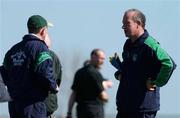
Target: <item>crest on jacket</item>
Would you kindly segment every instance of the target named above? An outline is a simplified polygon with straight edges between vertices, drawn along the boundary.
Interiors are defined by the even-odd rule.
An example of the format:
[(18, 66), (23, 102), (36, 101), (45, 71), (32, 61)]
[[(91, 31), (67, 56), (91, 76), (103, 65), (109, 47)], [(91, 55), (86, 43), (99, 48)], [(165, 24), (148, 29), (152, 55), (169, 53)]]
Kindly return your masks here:
[(25, 51), (21, 51), (17, 52), (15, 54), (11, 55), (11, 58), (14, 66), (21, 66), (23, 64), (26, 57), (25, 53), (23, 52)]

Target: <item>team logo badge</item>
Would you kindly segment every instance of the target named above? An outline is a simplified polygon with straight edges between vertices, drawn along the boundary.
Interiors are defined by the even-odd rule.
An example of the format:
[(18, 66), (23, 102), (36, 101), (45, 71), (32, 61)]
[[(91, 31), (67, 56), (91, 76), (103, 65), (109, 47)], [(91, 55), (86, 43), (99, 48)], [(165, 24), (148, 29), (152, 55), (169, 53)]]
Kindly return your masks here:
[(137, 56), (137, 54), (133, 54), (132, 59), (134, 62), (137, 61), (138, 54)]
[(15, 54), (11, 55), (11, 58), (13, 62), (14, 67), (15, 66), (21, 66), (23, 64), (26, 57), (25, 53), (23, 52), (25, 51), (21, 51), (17, 52)]

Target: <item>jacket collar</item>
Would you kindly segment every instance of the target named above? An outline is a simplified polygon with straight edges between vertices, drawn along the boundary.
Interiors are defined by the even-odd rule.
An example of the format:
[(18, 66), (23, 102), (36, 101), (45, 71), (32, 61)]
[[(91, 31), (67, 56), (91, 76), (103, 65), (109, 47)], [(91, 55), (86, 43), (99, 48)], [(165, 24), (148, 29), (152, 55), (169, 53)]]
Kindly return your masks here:
[(26, 34), (25, 36), (24, 34), (23, 41), (31, 41), (35, 40), (43, 42), (45, 45), (45, 42), (41, 40), (40, 39), (39, 37), (34, 34)]
[(132, 44), (134, 46), (132, 47), (137, 47), (143, 45), (145, 40), (149, 35), (149, 34), (146, 29), (145, 29), (143, 34)]

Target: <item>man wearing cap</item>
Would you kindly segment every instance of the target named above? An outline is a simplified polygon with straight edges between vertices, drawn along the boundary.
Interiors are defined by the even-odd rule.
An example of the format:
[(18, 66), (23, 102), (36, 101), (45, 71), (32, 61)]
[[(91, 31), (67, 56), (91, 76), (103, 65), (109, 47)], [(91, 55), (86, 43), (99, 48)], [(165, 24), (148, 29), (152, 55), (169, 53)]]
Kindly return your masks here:
[(24, 36), (22, 41), (16, 44), (6, 53), (3, 64), (4, 73), (7, 75), (4, 81), (8, 88), (8, 90), (13, 101), (9, 102), (8, 107), (9, 105), (9, 113), (11, 118), (46, 118), (46, 107), (44, 101), (48, 94), (49, 93), (57, 93), (59, 89), (53, 75), (53, 62), (47, 45), (45, 42), (49, 41), (48, 28), (48, 23), (42, 16), (36, 15), (32, 15), (29, 19), (27, 23), (28, 29), (29, 34)]

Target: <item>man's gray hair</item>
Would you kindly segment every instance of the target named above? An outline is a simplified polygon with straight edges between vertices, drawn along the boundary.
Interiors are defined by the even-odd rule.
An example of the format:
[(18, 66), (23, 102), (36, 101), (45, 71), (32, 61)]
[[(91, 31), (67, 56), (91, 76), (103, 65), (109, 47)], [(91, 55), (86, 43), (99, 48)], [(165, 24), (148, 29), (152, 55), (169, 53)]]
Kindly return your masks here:
[(140, 10), (136, 9), (132, 8), (134, 9), (130, 9), (125, 12), (125, 14), (129, 13), (130, 12), (135, 12), (135, 15), (133, 17), (134, 22), (140, 22), (143, 28), (145, 28), (146, 21), (146, 17), (145, 16)]

